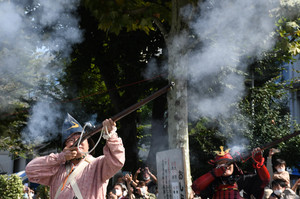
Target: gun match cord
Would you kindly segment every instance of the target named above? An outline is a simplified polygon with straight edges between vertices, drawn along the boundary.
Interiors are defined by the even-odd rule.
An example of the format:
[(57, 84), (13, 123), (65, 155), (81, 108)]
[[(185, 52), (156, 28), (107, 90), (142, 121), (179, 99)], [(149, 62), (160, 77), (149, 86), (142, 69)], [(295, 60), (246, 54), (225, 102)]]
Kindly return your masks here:
[[(107, 93), (110, 91), (117, 90), (128, 87), (138, 84), (146, 82), (159, 78), (163, 77), (166, 74), (160, 74), (151, 78), (145, 79), (138, 81), (123, 85), (119, 87), (111, 89), (105, 91), (97, 92), (87, 95), (71, 99), (65, 101), (55, 102), (58, 104), (67, 103), (78, 100), (82, 99), (96, 95)], [(8, 113), (6, 114), (0, 115), (0, 119), (2, 117), (7, 117), (17, 115), (28, 112), (28, 109), (25, 110), (12, 113)]]
[[(137, 103), (129, 107), (115, 115), (111, 118), (114, 122), (116, 122), (124, 117), (128, 115), (142, 106), (153, 100), (158, 97), (165, 93), (176, 85), (174, 84), (176, 83), (172, 82), (171, 83), (157, 91), (151, 95)], [(84, 140), (89, 138), (95, 134), (101, 131), (100, 139), (101, 139), (103, 132), (103, 126), (102, 124), (98, 125), (100, 126), (94, 127), (94, 129), (88, 132), (84, 133), (84, 127), (80, 141), (79, 139), (73, 143), (72, 147), (79, 146), (81, 142), (85, 141)], [(101, 140), (98, 140), (98, 141), (99, 142)]]
[[(84, 126), (79, 139), (77, 146), (78, 151), (83, 154), (86, 155), (91, 153), (96, 147), (99, 143), (101, 139), (103, 136), (104, 128), (102, 128), (101, 133), (98, 139), (98, 140), (92, 149), (87, 152), (82, 152), (79, 147), (79, 146), (82, 141), (82, 137), (85, 131), (85, 129), (88, 125), (91, 129), (93, 126), (95, 129), (95, 125), (94, 127), (91, 123), (87, 122)], [(107, 127), (105, 130), (107, 131)]]
[[(283, 136), (283, 137), (266, 144), (261, 147), (260, 147), (262, 152), (263, 151), (270, 148), (275, 146), (276, 145), (280, 143), (288, 140), (294, 137), (295, 137), (300, 134), (300, 130), (296, 131), (294, 131), (294, 133)], [(226, 166), (230, 165), (231, 164), (239, 162), (243, 163), (247, 161), (252, 157), (255, 155), (250, 152), (246, 152), (248, 153), (242, 154), (238, 153), (233, 159), (228, 161), (226, 164)]]

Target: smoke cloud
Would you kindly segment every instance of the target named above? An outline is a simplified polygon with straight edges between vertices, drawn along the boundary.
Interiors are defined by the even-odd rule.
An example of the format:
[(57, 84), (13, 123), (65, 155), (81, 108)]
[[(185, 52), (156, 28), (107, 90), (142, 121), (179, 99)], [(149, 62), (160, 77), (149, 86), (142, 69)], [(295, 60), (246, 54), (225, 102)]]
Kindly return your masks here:
[(78, 22), (79, 18), (74, 15), (79, 4), (79, 0), (37, 0), (11, 1), (5, 0), (0, 2), (0, 94), (0, 108), (6, 112), (13, 110), (15, 104), (20, 98), (27, 99), (35, 98), (40, 99), (38, 103), (32, 107), (30, 119), (28, 122), (28, 126), (24, 131), (24, 139), (34, 139), (38, 142), (47, 141), (47, 136), (41, 137), (45, 132), (57, 132), (55, 121), (60, 115), (58, 106), (53, 106), (52, 100), (50, 96), (42, 97), (42, 91), (38, 89), (41, 81), (47, 84), (59, 85), (56, 82), (63, 70), (62, 63), (69, 60), (69, 56), (73, 45), (82, 41), (82, 32), (79, 28)]
[[(197, 49), (190, 53), (185, 63), (188, 67), (189, 85), (191, 85), (193, 91), (189, 97), (193, 112), (192, 118), (197, 118), (200, 116), (206, 116), (214, 118), (221, 116), (225, 117), (230, 115), (230, 105), (240, 100), (244, 93), (244, 80), (243, 71), (245, 73), (250, 60), (260, 59), (263, 52), (270, 50), (274, 46), (274, 41), (271, 36), (276, 27), (274, 18), (270, 18), (270, 11), (280, 5), (274, 1), (262, 1), (258, 0), (246, 1), (228, 0), (226, 1), (206, 1), (206, 3), (200, 4), (201, 16), (191, 21), (190, 24), (194, 33), (201, 41), (201, 49)], [(218, 92), (212, 96), (203, 94), (203, 90), (207, 90), (211, 88), (215, 89), (214, 81), (210, 81), (207, 77), (216, 78), (223, 84), (218, 84)], [(185, 15), (189, 10), (183, 10), (183, 15)], [(204, 79), (208, 80), (206, 82), (200, 81)]]
[[(188, 73), (190, 89), (189, 95), (190, 113), (190, 119), (196, 119), (203, 116), (215, 119), (223, 118), (227, 118), (226, 128), (220, 126), (220, 130), (227, 139), (227, 147), (242, 152), (249, 143), (243, 134), (248, 130), (247, 123), (238, 119), (232, 120), (227, 120), (235, 114), (239, 114), (239, 110), (235, 109), (232, 105), (238, 102), (245, 95), (244, 78), (248, 65), (254, 60), (261, 59), (263, 52), (271, 50), (274, 45), (274, 41), (272, 35), (276, 27), (274, 18), (270, 17), (270, 12), (279, 6), (279, 1), (242, 0), (212, 1), (214, 0), (199, 4), (199, 9), (201, 13), (200, 17), (190, 20), (189, 23), (195, 36), (201, 41), (201, 45), (199, 49), (195, 49), (188, 55), (185, 63), (188, 67)], [(185, 8), (182, 13), (188, 19), (189, 8)]]
[[(196, 120), (202, 117), (207, 117), (217, 120), (220, 118), (228, 118), (236, 113), (232, 105), (240, 100), (245, 93), (244, 81), (244, 76), (250, 63), (254, 61), (262, 58), (263, 52), (271, 50), (275, 43), (272, 37), (276, 28), (276, 19), (271, 17), (274, 10), (280, 8), (280, 1), (274, 0), (224, 0), (220, 1), (216, 0), (201, 1), (196, 8), (190, 5), (183, 8), (181, 13), (189, 27), (189, 32), (184, 32), (173, 39), (171, 48), (168, 48), (170, 56), (175, 56), (178, 66), (185, 66), (187, 69), (187, 74), (182, 71), (171, 71), (178, 79), (184, 79), (186, 74), (189, 88), (188, 96), (189, 104), (189, 119)], [(228, 140), (228, 145), (232, 146), (242, 141), (247, 145), (247, 140), (242, 137), (243, 131), (248, 128), (246, 123), (233, 123), (231, 129), (237, 129), (233, 132), (228, 132), (224, 129), (220, 128), (224, 135), (235, 133), (237, 140)], [(151, 62), (147, 70), (147, 74), (151, 74), (151, 66), (156, 73), (157, 68), (153, 67)], [(194, 14), (196, 9), (199, 14)], [(187, 52), (183, 56), (182, 51)]]
[(58, 132), (62, 130), (58, 128), (61, 126), (56, 124), (59, 124), (57, 123), (62, 121), (61, 109), (60, 105), (57, 104), (44, 101), (39, 101), (33, 108), (32, 107), (30, 120), (28, 122), (27, 127), (23, 132), (23, 141), (27, 143), (33, 143), (37, 145), (41, 144), (50, 140), (55, 137), (57, 137)]
[[(214, 0), (199, 4), (199, 8), (201, 15), (193, 20), (188, 21), (195, 36), (201, 41), (201, 45), (199, 49), (195, 49), (188, 54), (185, 64), (188, 66), (188, 73), (190, 89), (189, 95), (190, 113), (190, 119), (196, 119), (203, 116), (215, 119), (222, 118), (229, 118), (235, 114), (238, 114), (239, 110), (234, 109), (232, 105), (240, 100), (243, 96), (245, 92), (244, 81), (244, 76), (247, 71), (248, 65), (254, 60), (261, 59), (263, 52), (271, 50), (274, 45), (274, 41), (272, 35), (276, 27), (274, 18), (270, 17), (270, 11), (279, 6), (279, 1), (271, 0), (264, 1), (256, 0), (237, 0), (215, 1)], [(227, 139), (227, 143), (228, 147), (237, 149), (241, 152), (248, 143), (243, 134), (247, 128), (246, 122), (235, 120), (229, 120), (226, 129), (220, 126), (220, 130)], [(188, 20), (189, 8), (185, 8), (182, 13)], [(235, 145), (240, 143), (240, 147)]]

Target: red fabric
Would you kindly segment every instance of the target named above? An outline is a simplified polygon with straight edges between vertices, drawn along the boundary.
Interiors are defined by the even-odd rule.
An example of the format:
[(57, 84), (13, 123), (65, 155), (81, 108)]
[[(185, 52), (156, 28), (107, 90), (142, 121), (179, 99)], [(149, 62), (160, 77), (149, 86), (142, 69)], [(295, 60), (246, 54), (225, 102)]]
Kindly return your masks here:
[(217, 168), (215, 168), (212, 170), (213, 174), (217, 177), (219, 177), (223, 175), (225, 171), (226, 170), (224, 166)]
[(259, 197), (256, 199), (262, 199), (264, 195), (264, 191), (263, 191), (265, 187), (269, 184), (270, 180), (270, 175), (265, 165), (263, 163), (265, 162), (262, 162), (263, 165), (256, 167), (256, 169), (260, 179), (261, 179), (262, 183), (261, 184), (261, 188), (262, 192), (261, 190)]
[(215, 192), (213, 196), (213, 199), (242, 199), (242, 197), (240, 196), (237, 184), (236, 183), (232, 185), (219, 185), (217, 189), (216, 188)]
[(215, 168), (210, 172), (207, 173), (203, 175), (193, 182), (192, 187), (193, 191), (197, 194), (200, 194), (200, 192), (206, 189), (215, 179), (215, 177), (219, 177), (223, 175), (225, 171), (225, 167), (221, 167), (219, 168)]
[(226, 154), (222, 156), (218, 155), (216, 156), (214, 161), (217, 162), (223, 159), (231, 159), (229, 160), (233, 159), (231, 155), (228, 153), (226, 153)]
[(210, 164), (214, 165), (218, 163), (219, 161), (224, 160), (232, 160), (233, 159), (231, 155), (229, 154), (231, 153), (227, 153), (224, 155), (219, 155), (217, 154), (214, 160), (210, 160), (209, 163)]
[(262, 151), (260, 150), (256, 152), (257, 153), (252, 152), (252, 158), (255, 162), (256, 163), (252, 166), (255, 168), (259, 168), (263, 166), (265, 160), (262, 155)]
[(253, 167), (256, 168), (257, 171), (260, 178), (262, 182), (261, 188), (263, 188), (268, 185), (268, 184), (270, 180), (270, 175), (265, 165), (264, 164), (265, 159), (263, 158), (261, 150), (257, 152), (252, 154), (253, 159), (255, 162), (255, 164), (253, 164)]
[(263, 188), (269, 184), (270, 179), (270, 175), (265, 165), (264, 165), (259, 168), (257, 168), (257, 171), (260, 178), (262, 182), (261, 188)]
[(200, 177), (193, 182), (192, 187), (192, 188), (195, 193), (196, 194), (200, 194), (200, 192), (206, 189), (215, 179), (215, 178), (211, 172), (209, 172), (205, 174)]

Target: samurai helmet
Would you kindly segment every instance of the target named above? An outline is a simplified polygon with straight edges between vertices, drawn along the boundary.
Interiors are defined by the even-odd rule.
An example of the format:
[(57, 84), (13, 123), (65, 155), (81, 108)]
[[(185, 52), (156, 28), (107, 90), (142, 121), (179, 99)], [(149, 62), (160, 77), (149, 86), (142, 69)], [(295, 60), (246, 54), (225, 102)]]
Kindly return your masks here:
[(73, 133), (78, 133), (82, 132), (83, 128), (82, 127), (79, 123), (80, 122), (76, 121), (68, 112), (67, 116), (64, 121), (62, 128), (62, 142), (63, 146), (65, 142)]
[(222, 146), (220, 146), (220, 151), (214, 151), (216, 155), (214, 160), (210, 160), (209, 163), (214, 165), (221, 161), (222, 160), (231, 160), (233, 159), (229, 152), (231, 150), (229, 149), (228, 149), (224, 151), (224, 147)]

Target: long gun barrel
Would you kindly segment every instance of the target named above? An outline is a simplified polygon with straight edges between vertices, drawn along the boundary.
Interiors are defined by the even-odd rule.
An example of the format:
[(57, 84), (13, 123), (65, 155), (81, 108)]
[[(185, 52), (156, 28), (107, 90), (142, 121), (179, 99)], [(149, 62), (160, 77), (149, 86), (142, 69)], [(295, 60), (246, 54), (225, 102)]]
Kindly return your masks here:
[[(139, 108), (151, 101), (165, 93), (170, 89), (176, 85), (174, 84), (176, 83), (172, 82), (171, 83), (157, 91), (146, 98), (145, 98), (137, 103), (125, 109), (112, 117), (110, 118), (115, 122), (119, 120), (128, 115)], [(82, 142), (86, 139), (90, 138), (90, 137), (99, 132), (102, 130), (103, 126), (101, 123), (100, 125), (96, 127), (92, 130), (83, 134), (81, 141)], [(78, 145), (78, 140), (72, 144), (73, 147)]]
[[(260, 150), (265, 150), (270, 148), (280, 143), (290, 139), (300, 134), (300, 131), (295, 131), (294, 133), (284, 136), (283, 137), (272, 142), (266, 144), (260, 147), (262, 149)], [(242, 162), (240, 161), (248, 159), (252, 154), (250, 153), (252, 152), (246, 152), (248, 153), (242, 154), (242, 155), (238, 157), (234, 157), (232, 161), (229, 162), (229, 164), (237, 162)]]

